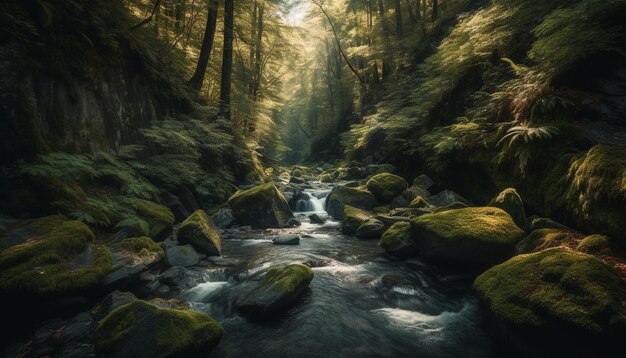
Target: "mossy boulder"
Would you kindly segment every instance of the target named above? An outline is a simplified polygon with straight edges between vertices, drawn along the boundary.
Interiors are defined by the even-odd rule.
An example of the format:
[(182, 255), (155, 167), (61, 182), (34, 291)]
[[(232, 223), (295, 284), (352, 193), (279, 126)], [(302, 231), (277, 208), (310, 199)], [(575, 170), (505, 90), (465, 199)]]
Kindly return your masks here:
[(396, 175), (388, 173), (382, 173), (373, 176), (367, 183), (367, 189), (382, 203), (388, 203), (407, 189), (408, 185), (405, 179)]
[(0, 292), (7, 296), (24, 295), (32, 295), (43, 296), (79, 294), (98, 285), (111, 268), (111, 254), (106, 247), (94, 244), (95, 236), (86, 225), (78, 221), (67, 221), (41, 235), (32, 237), (23, 243), (9, 247), (0, 253)]
[(409, 222), (396, 222), (384, 233), (379, 243), (379, 246), (384, 249), (388, 255), (402, 258), (414, 256), (418, 253), (418, 248), (411, 235), (411, 226)]
[(535, 253), (517, 256), (485, 272), (475, 280), (474, 286), (485, 313), (487, 326), (505, 347), (527, 356), (573, 356), (577, 357), (610, 356), (623, 349), (623, 339), (626, 335), (626, 318), (624, 309), (626, 293), (623, 284), (610, 267), (593, 256), (560, 248), (554, 248)]
[(569, 229), (540, 229), (532, 232), (526, 237), (521, 240), (516, 246), (515, 251), (518, 254), (522, 254), (536, 252), (555, 247), (566, 247), (572, 249), (576, 248), (585, 235)]
[(424, 215), (411, 220), (412, 234), (423, 258), (462, 264), (479, 265), (489, 265), (501, 262), (512, 256), (514, 247), (522, 237), (523, 233), (512, 220), (511, 216), (501, 209), (490, 207), (474, 207), (470, 208), (454, 209), (443, 212)]
[(523, 202), (517, 191), (513, 188), (507, 188), (494, 197), (488, 205), (488, 206), (497, 207), (507, 212), (511, 216), (518, 227), (525, 231), (529, 230)]
[(532, 219), (530, 224), (529, 231), (533, 231), (541, 229), (554, 229), (571, 230), (567, 226), (559, 223), (549, 218), (537, 217)]
[(357, 231), (359, 227), (369, 219), (375, 215), (365, 210), (346, 205), (343, 211), (344, 211), (342, 225), (342, 233), (349, 235), (353, 234)]
[(584, 237), (578, 244), (576, 248), (578, 251), (589, 254), (601, 257), (614, 256), (619, 249), (613, 239), (605, 235), (595, 234)]
[(415, 197), (414, 198), (409, 204), (409, 207), (412, 208), (425, 208), (429, 207), (429, 203), (421, 196), (419, 195)]
[(111, 246), (112, 266), (110, 272), (103, 281), (104, 286), (108, 288), (120, 286), (138, 278), (144, 272), (162, 262), (165, 254), (163, 249), (149, 237), (139, 237), (135, 238), (128, 238), (118, 242)]
[(282, 193), (276, 187), (273, 183), (266, 183), (246, 190), (239, 191), (228, 199), (228, 204), (233, 211), (233, 214), (241, 224), (252, 226), (254, 228), (277, 228), (288, 227), (293, 215), (288, 203)]
[(11, 228), (8, 232), (4, 233), (0, 239), (1, 243), (8, 247), (9, 246), (20, 244), (33, 237), (39, 236), (50, 232), (68, 220), (63, 215), (52, 215), (22, 222), (21, 222)]
[(321, 174), (318, 179), (319, 179), (320, 182), (325, 183), (329, 183), (333, 181), (334, 179), (332, 175), (328, 174)]
[(174, 215), (170, 209), (163, 205), (146, 200), (136, 199), (131, 199), (131, 205), (135, 210), (139, 218), (143, 219), (149, 226), (149, 236), (155, 239), (160, 239), (164, 237), (167, 231), (171, 229), (175, 219)]
[(292, 264), (284, 267), (276, 268), (271, 268), (265, 275), (260, 283), (253, 289), (242, 297), (239, 303), (239, 309), (244, 315), (256, 317), (261, 317), (284, 310), (290, 307), (294, 302), (304, 291), (308, 287), (314, 276), (312, 269), (304, 264)]
[(327, 213), (337, 219), (343, 219), (344, 206), (348, 205), (357, 208), (365, 210), (372, 210), (376, 201), (374, 196), (370, 192), (359, 187), (350, 187), (338, 185), (333, 188), (326, 201), (326, 209)]
[(197, 210), (184, 221), (177, 230), (177, 237), (179, 242), (183, 244), (189, 244), (197, 250), (202, 252), (210, 256), (221, 256), (221, 238), (210, 218), (204, 210)]
[(205, 314), (186, 309), (161, 308), (144, 301), (138, 300), (115, 309), (99, 322), (95, 332), (94, 341), (97, 354), (102, 357), (161, 357), (184, 356), (207, 353), (219, 343), (223, 334), (223, 329), (216, 320)]
[(385, 231), (385, 224), (381, 221), (374, 218), (370, 218), (361, 224), (355, 232), (355, 237), (363, 239), (379, 239)]

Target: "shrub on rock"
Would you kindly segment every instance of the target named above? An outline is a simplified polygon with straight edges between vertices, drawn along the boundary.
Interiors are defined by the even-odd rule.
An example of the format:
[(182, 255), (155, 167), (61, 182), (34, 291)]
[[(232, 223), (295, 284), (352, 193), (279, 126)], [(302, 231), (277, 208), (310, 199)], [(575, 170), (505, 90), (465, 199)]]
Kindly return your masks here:
[(228, 204), (232, 209), (234, 215), (241, 224), (252, 226), (254, 228), (280, 228), (290, 226), (290, 221), (294, 216), (284, 196), (276, 187), (273, 183), (266, 183), (247, 190), (240, 190), (228, 199)]

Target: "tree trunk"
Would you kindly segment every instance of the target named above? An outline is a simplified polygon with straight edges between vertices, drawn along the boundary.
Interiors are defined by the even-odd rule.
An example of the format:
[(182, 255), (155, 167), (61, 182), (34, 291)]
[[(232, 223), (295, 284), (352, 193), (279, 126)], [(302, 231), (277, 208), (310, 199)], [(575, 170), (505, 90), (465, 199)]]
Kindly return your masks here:
[(255, 66), (256, 40), (257, 23), (258, 5), (258, 0), (254, 0), (253, 6), (253, 10), (251, 22), (251, 38), (249, 58), (249, 68), (252, 70), (249, 72), (253, 73), (253, 74), (249, 80), (248, 89), (250, 95), (253, 95), (254, 91), (254, 75), (253, 71)]
[(438, 16), (438, 0), (433, 0), (432, 19), (432, 21), (436, 21)]
[(400, 0), (395, 0), (395, 8), (396, 28), (396, 34), (399, 39), (403, 36), (403, 22), (401, 8), (401, 4)]
[(208, 5), (207, 23), (206, 24), (205, 31), (197, 66), (195, 71), (189, 82), (192, 87), (199, 91), (202, 87), (213, 44), (216, 28), (219, 0), (209, 0)]
[[(411, 5), (411, 1), (410, 0), (406, 0), (408, 12), (409, 19), (410, 23), (414, 25), (415, 24), (417, 23), (417, 18)], [(418, 14), (417, 16), (419, 17), (419, 7), (417, 10)]]
[(377, 2), (378, 4), (378, 8), (380, 19), (382, 25), (383, 35), (388, 38), (389, 32), (388, 25), (385, 20), (385, 11), (384, 4), (382, 0), (378, 0)]
[(253, 95), (256, 101), (259, 99), (259, 91), (261, 83), (262, 75), (262, 42), (264, 26), (264, 6), (261, 2), (258, 9), (258, 21), (256, 35), (256, 52), (255, 54), (256, 58), (255, 63), (254, 80)]
[(219, 114), (227, 120), (231, 120), (231, 89), (232, 75), (233, 53), (234, 21), (234, 0), (225, 0), (224, 21), (224, 37), (223, 52), (222, 67), (220, 91), (220, 103)]

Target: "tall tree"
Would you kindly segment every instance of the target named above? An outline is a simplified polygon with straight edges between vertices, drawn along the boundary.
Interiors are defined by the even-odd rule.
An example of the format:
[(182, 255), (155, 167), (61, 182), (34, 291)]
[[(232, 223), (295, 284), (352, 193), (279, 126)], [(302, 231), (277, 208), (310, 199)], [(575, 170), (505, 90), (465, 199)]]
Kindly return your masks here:
[(229, 120), (231, 119), (231, 88), (232, 76), (233, 54), (234, 22), (234, 0), (225, 0), (224, 21), (224, 33), (223, 50), (222, 67), (220, 91), (220, 101), (219, 114), (223, 117)]
[(206, 27), (197, 66), (192, 77), (189, 81), (189, 83), (193, 88), (197, 90), (201, 89), (203, 83), (213, 44), (216, 27), (218, 11), (218, 0), (208, 0), (208, 11)]
[(403, 22), (401, 8), (401, 4), (400, 0), (395, 0), (395, 7), (396, 29), (396, 34), (399, 39), (403, 36)]
[(254, 83), (253, 90), (252, 94), (257, 101), (259, 97), (259, 91), (261, 82), (262, 74), (262, 50), (263, 42), (262, 44), (264, 25), (264, 4), (260, 3), (258, 7), (258, 12), (256, 28), (255, 51), (255, 56)]
[(432, 20), (434, 21), (437, 19), (438, 15), (438, 0), (433, 0), (432, 5)]

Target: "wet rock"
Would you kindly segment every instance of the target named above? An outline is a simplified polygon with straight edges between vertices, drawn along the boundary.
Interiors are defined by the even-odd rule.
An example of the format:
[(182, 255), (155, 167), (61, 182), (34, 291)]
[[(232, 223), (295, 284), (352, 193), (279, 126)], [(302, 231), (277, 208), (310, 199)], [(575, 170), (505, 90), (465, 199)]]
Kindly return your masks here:
[(388, 216), (396, 217), (397, 216), (406, 217), (415, 216), (419, 216), (432, 213), (433, 211), (432, 209), (426, 208), (397, 208), (390, 211), (389, 210)]
[(343, 219), (344, 206), (348, 205), (357, 208), (365, 210), (372, 210), (375, 203), (375, 198), (369, 191), (358, 188), (351, 188), (338, 185), (332, 190), (327, 199), (326, 209), (327, 213), (337, 219)]
[(400, 216), (376, 215), (375, 219), (381, 221), (385, 226), (387, 228), (391, 227), (394, 224), (398, 222), (406, 222), (408, 223), (410, 221), (408, 217)]
[(418, 197), (429, 197), (430, 193), (426, 190), (420, 187), (415, 187), (415, 186), (405, 190), (399, 195), (393, 199), (389, 205), (391, 209), (401, 207), (410, 207), (414, 200)]
[(424, 215), (411, 220), (412, 235), (418, 247), (421, 256), (428, 259), (456, 263), (482, 266), (502, 262), (513, 255), (514, 247), (522, 238), (523, 232), (513, 221), (509, 214), (498, 208), (488, 207), (473, 207), (475, 208), (454, 209), (439, 213)]
[(228, 205), (233, 209), (233, 213), (237, 220), (244, 225), (249, 225), (255, 228), (280, 228), (290, 226), (290, 221), (293, 217), (292, 211), (283, 195), (276, 187), (273, 183), (268, 183), (246, 190), (237, 192), (228, 201)]
[(520, 196), (514, 188), (508, 188), (499, 193), (496, 197), (492, 199), (488, 206), (497, 207), (505, 211), (511, 216), (518, 227), (525, 231), (528, 230), (528, 225), (523, 202)]
[(300, 241), (300, 236), (296, 234), (278, 234), (272, 241), (274, 244), (279, 245), (298, 245)]
[(200, 259), (199, 255), (191, 245), (176, 245), (178, 246), (173, 246), (166, 249), (166, 260), (169, 265), (173, 267), (179, 266), (182, 267), (187, 267), (196, 265), (199, 263)]
[(539, 217), (540, 218), (534, 218), (531, 223), (529, 229), (530, 231), (534, 231), (540, 229), (562, 229), (566, 230), (570, 228), (551, 219)]
[(300, 184), (305, 183), (305, 180), (298, 177), (293, 177), (293, 175), (290, 179), (289, 183)]
[(205, 314), (185, 309), (160, 308), (153, 304), (139, 300), (120, 307), (112, 312), (101, 321), (95, 332), (94, 340), (97, 354), (102, 357), (160, 357), (183, 356), (207, 353), (220, 342), (224, 329), (212, 318)]
[(214, 265), (231, 267), (237, 265), (241, 262), (239, 260), (234, 258), (218, 257), (213, 256), (208, 258), (208, 262)]
[(203, 275), (195, 271), (187, 269), (186, 268), (177, 266), (178, 267), (173, 267), (167, 270), (158, 276), (158, 280), (161, 284), (178, 289), (179, 290), (189, 289), (196, 286), (204, 280)]
[(324, 216), (317, 214), (312, 214), (308, 216), (308, 217), (311, 223), (316, 224), (323, 224), (326, 222), (327, 218)]
[(287, 224), (288, 227), (296, 227), (301, 226), (301, 222), (295, 218), (293, 217), (291, 218), (290, 218)]
[(304, 291), (308, 287), (314, 276), (314, 274), (310, 267), (302, 264), (293, 264), (280, 268), (271, 268), (265, 275), (260, 283), (253, 289), (242, 297), (239, 303), (239, 309), (241, 313), (247, 316), (258, 317), (263, 317), (289, 308), (294, 302)]
[(104, 279), (103, 284), (107, 287), (120, 287), (139, 278), (139, 276), (150, 268), (160, 264), (165, 255), (163, 249), (149, 237), (140, 237), (138, 238), (131, 238), (125, 239), (111, 246), (112, 267), (110, 272)]
[[(376, 198), (381, 203), (388, 203), (405, 191), (407, 190), (408, 186), (407, 182), (402, 177), (388, 173), (383, 173), (373, 176), (367, 183), (367, 188)], [(410, 198), (406, 199), (410, 202), (416, 195), (407, 194)]]
[(344, 212), (342, 224), (342, 232), (347, 235), (354, 234), (362, 224), (373, 216), (373, 214), (367, 211), (347, 205), (344, 208)]
[(213, 223), (204, 210), (197, 210), (181, 224), (177, 231), (177, 237), (179, 242), (183, 244), (190, 244), (197, 250), (212, 256), (221, 256), (221, 238)]
[(233, 215), (232, 210), (228, 208), (223, 208), (211, 216), (211, 220), (216, 227), (221, 229), (225, 229), (230, 227), (234, 223), (236, 219)]
[(98, 321), (103, 318), (116, 308), (134, 301), (138, 299), (133, 293), (129, 292), (124, 292), (117, 290), (108, 294), (96, 307), (91, 313), (95, 321)]
[(453, 191), (447, 190), (443, 190), (437, 194), (429, 197), (427, 200), (430, 204), (435, 206), (442, 207), (452, 204), (456, 202), (460, 202), (468, 206), (472, 206), (473, 204), (459, 194)]
[(622, 308), (626, 302), (621, 280), (609, 266), (593, 256), (559, 248), (554, 248), (527, 255), (519, 255), (486, 271), (475, 280), (474, 286), (484, 311), (486, 325), (502, 346), (513, 353), (531, 357), (551, 357), (558, 356), (581, 357), (603, 356), (610, 357), (621, 351), (626, 333), (626, 316)]
[(409, 222), (397, 222), (390, 227), (383, 235), (379, 244), (385, 251), (388, 255), (405, 258), (408, 257), (416, 256), (418, 252), (418, 247), (411, 234), (411, 226)]
[(376, 239), (380, 238), (385, 231), (385, 225), (380, 221), (372, 218), (367, 220), (359, 226), (355, 233), (356, 237), (364, 239)]

